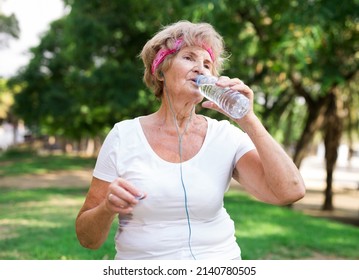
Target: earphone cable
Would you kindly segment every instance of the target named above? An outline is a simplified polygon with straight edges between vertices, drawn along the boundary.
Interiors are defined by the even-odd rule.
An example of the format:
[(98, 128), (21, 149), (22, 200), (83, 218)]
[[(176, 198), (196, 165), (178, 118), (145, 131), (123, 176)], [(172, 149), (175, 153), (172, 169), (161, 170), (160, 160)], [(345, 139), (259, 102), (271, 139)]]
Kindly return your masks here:
[(194, 107), (192, 109), (190, 116), (182, 133), (180, 133), (178, 123), (176, 118), (176, 114), (174, 110), (167, 90), (166, 83), (165, 79), (163, 74), (164, 82), (164, 88), (166, 92), (167, 97), (169, 106), (173, 116), (177, 134), (178, 136), (179, 147), (179, 151), (180, 163), (179, 162), (180, 170), (180, 174), (181, 184), (183, 189), (184, 195), (185, 210), (186, 214), (188, 229), (188, 245), (191, 255), (194, 260), (196, 260), (192, 250), (191, 240), (192, 236), (192, 231), (189, 212), (188, 207), (188, 202), (187, 193), (183, 178), (183, 168), (182, 164), (183, 160), (182, 155), (182, 140), (185, 133), (186, 132), (193, 115)]

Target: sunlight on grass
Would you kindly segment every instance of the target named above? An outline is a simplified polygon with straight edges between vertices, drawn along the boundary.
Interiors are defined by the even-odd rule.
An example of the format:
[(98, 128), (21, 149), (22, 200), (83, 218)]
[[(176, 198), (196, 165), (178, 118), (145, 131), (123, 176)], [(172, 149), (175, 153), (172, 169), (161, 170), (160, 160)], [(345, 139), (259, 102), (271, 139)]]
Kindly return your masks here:
[(270, 223), (262, 223), (262, 221), (259, 225), (259, 223), (246, 223), (246, 228), (248, 228), (244, 233), (241, 229), (241, 225), (240, 227), (239, 225), (236, 231), (236, 234), (241, 236), (244, 237), (263, 237), (273, 235), (285, 235), (290, 233), (287, 228), (281, 225), (278, 225)]
[(74, 156), (60, 155), (39, 155), (34, 152), (23, 153), (11, 152), (0, 154), (0, 164), (1, 162), (0, 176), (14, 176), (28, 174), (44, 174), (50, 171), (63, 170), (74, 170), (93, 167), (96, 159), (92, 158)]
[(226, 196), (225, 201), (225, 205), (228, 211), (235, 222), (237, 240), (242, 250), (242, 257), (245, 259), (307, 259), (314, 255), (318, 256), (318, 252), (323, 256), (328, 255), (341, 259), (359, 259), (359, 228), (352, 226), (317, 218), (307, 216), (299, 212), (293, 211), (285, 207), (273, 206), (256, 201), (244, 193), (230, 192)]
[(66, 211), (67, 208), (68, 210), (68, 207), (78, 207), (79, 203), (78, 199), (68, 198), (54, 195), (54, 196), (50, 198), (46, 201), (37, 201), (23, 202), (18, 204), (18, 207), (28, 209), (42, 208), (43, 209), (47, 208), (49, 209), (53, 208), (57, 210), (61, 208)]
[[(75, 219), (84, 199), (87, 187), (80, 188), (75, 187), (70, 189), (58, 188), (39, 189), (23, 190), (19, 191), (15, 190), (0, 190), (0, 229), (5, 229), (6, 234), (0, 240), (0, 258), (5, 259), (113, 259), (114, 253), (113, 240), (109, 239), (101, 249), (95, 251), (86, 249), (80, 246), (77, 240), (75, 232)], [(115, 226), (111, 232), (114, 235)]]
[[(1, 231), (0, 237), (0, 241), (3, 240), (14, 238), (16, 238), (20, 235), (16, 232), (15, 227), (7, 224), (1, 224), (0, 222), (0, 233)], [(1, 219), (0, 221), (1, 223)], [(1, 251), (0, 253), (1, 255)]]
[[(98, 250), (89, 250), (80, 246), (75, 233), (75, 218), (81, 206), (88, 188), (87, 187), (57, 188), (46, 188), (19, 190), (0, 189), (0, 259), (7, 259), (100, 259), (113, 259), (115, 254), (114, 243), (113, 239), (117, 226), (115, 221), (108, 238), (104, 245)], [(225, 206), (235, 223), (237, 240), (242, 250), (242, 259), (306, 259), (324, 257), (343, 259), (359, 259), (359, 229), (354, 227), (307, 216), (284, 207), (271, 206), (255, 201), (245, 194), (236, 192), (231, 192), (226, 195)]]
[(47, 221), (43, 221), (32, 219), (4, 219), (0, 221), (0, 226), (9, 226), (7, 225), (21, 227), (25, 226), (36, 227), (46, 227), (53, 228), (59, 226), (55, 223)]
[(4, 251), (0, 251), (0, 259), (5, 260), (22, 260), (31, 259), (28, 255), (22, 252), (22, 253), (15, 249), (14, 250)]

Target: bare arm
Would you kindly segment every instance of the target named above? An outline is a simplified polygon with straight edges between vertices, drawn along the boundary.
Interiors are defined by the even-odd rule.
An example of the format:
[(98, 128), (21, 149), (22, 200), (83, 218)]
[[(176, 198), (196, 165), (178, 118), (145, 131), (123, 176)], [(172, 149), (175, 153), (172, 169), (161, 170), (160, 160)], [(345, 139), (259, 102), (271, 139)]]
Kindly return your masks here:
[(111, 183), (93, 177), (90, 188), (83, 205), (79, 212), (76, 221), (76, 234), (81, 245), (87, 248), (96, 249), (100, 247), (106, 240), (110, 230), (113, 221), (116, 215), (121, 214), (125, 215), (133, 211), (133, 207), (139, 202), (133, 197), (142, 195), (130, 184), (124, 180), (119, 178)]
[[(269, 203), (282, 205), (289, 204), (302, 198), (305, 193), (305, 188), (303, 180), (298, 169), (290, 158), (277, 142), (273, 139), (253, 112), (253, 91), (239, 79), (230, 79), (227, 77), (221, 77), (217, 83), (218, 86), (229, 87), (244, 94), (249, 98), (252, 105), (250, 110), (247, 115), (240, 119), (233, 120), (249, 135), (257, 150), (247, 152), (237, 163), (234, 171), (233, 176), (250, 193), (260, 200)], [(225, 114), (222, 110), (217, 107), (214, 103), (207, 101), (202, 104), (203, 107), (210, 108)]]
[(233, 177), (243, 185), (247, 191), (260, 200), (269, 203), (283, 205), (289, 204), (302, 198), (305, 193), (305, 188), (304, 183), (299, 171), (291, 159), (276, 141), (270, 135), (256, 117), (252, 117), (251, 121), (247, 120), (246, 129), (245, 129), (257, 148), (243, 156), (238, 162)]

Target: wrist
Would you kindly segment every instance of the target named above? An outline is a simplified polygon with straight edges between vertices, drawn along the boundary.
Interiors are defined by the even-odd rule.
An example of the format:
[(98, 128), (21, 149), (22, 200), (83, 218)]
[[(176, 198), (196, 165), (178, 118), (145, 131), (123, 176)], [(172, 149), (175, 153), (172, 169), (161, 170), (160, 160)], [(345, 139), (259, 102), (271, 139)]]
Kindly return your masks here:
[(243, 130), (252, 138), (264, 136), (265, 136), (269, 133), (267, 131), (257, 116), (252, 112), (251, 112), (247, 114), (247, 115), (240, 119), (236, 120), (236, 122), (241, 128)]
[(100, 207), (100, 211), (104, 213), (109, 219), (113, 219), (116, 215), (117, 213), (112, 210), (106, 198), (99, 206)]

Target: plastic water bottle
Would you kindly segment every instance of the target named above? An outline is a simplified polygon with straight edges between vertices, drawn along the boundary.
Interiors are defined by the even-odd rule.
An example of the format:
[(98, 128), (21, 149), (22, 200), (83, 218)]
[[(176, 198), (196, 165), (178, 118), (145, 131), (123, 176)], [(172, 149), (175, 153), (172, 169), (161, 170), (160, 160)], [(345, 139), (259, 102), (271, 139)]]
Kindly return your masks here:
[(224, 111), (228, 114), (235, 119), (243, 118), (249, 110), (250, 106), (249, 99), (238, 91), (233, 90), (228, 87), (224, 88), (215, 85), (218, 79), (217, 77), (213, 76), (198, 75), (196, 79), (196, 83), (198, 86), (202, 95), (217, 105)]

